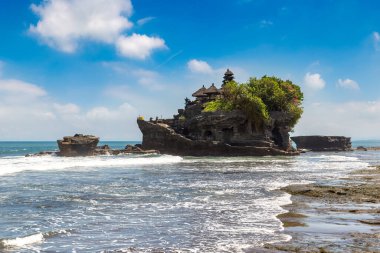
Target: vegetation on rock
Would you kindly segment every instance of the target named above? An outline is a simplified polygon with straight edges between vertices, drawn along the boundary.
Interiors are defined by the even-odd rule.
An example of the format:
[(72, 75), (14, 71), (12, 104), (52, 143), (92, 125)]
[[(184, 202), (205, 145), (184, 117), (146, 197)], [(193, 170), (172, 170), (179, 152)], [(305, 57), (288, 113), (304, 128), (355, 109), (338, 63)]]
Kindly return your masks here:
[(262, 128), (271, 121), (270, 112), (274, 111), (278, 111), (286, 113), (288, 117), (288, 123), (290, 127), (293, 127), (301, 117), (303, 110), (301, 106), (303, 99), (303, 94), (301, 91), (299, 86), (288, 80), (285, 81), (276, 77), (263, 76), (261, 79), (256, 78), (252, 78), (246, 83), (242, 83), (240, 84), (234, 81), (231, 81), (225, 84), (223, 88), (223, 95), (215, 100), (207, 103), (204, 109), (207, 112), (211, 112), (220, 110), (224, 111), (239, 110), (243, 111), (249, 119), (255, 124), (257, 128)]

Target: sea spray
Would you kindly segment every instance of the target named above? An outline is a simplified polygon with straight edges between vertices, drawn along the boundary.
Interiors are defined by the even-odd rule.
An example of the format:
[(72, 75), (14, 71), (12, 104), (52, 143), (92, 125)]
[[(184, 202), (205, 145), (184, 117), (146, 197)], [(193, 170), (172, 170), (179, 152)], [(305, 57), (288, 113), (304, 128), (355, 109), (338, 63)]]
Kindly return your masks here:
[(70, 169), (85, 170), (89, 168), (102, 168), (123, 167), (143, 165), (171, 164), (180, 162), (184, 159), (178, 156), (160, 155), (134, 155), (112, 156), (82, 157), (75, 157), (71, 158), (63, 157), (59, 157), (52, 155), (46, 155), (48, 156), (34, 157), (5, 157), (0, 159), (0, 176), (10, 174), (18, 173), (24, 171), (50, 171), (66, 169)]
[(36, 234), (35, 234), (23, 237), (19, 237), (12, 239), (1, 239), (0, 242), (0, 249), (3, 248), (22, 247), (29, 245), (38, 243), (42, 243), (44, 237), (42, 233), (38, 233)]

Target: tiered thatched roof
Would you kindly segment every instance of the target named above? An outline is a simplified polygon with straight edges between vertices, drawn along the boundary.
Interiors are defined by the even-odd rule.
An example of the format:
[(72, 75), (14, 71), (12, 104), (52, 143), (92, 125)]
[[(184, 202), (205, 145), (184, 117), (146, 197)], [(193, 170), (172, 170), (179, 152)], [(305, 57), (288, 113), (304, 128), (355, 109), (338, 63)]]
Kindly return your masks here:
[(216, 94), (214, 95), (219, 94), (220, 94), (220, 91), (215, 87), (214, 82), (209, 88), (204, 91), (204, 94), (211, 95)]
[(192, 94), (193, 97), (205, 97), (208, 96), (204, 93), (206, 90), (205, 86), (203, 85), (201, 88)]

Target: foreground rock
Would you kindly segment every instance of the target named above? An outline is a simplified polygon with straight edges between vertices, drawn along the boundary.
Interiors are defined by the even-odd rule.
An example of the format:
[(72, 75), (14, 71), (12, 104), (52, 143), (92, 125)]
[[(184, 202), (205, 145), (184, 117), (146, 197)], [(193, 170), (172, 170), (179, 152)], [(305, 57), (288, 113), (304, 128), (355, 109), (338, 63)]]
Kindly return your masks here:
[(223, 89), (223, 85), (233, 79), (233, 73), (227, 69), (221, 89), (219, 89), (213, 84), (208, 88), (203, 87), (192, 94), (195, 100), (185, 99), (186, 104), (184, 109), (178, 109), (178, 114), (174, 115), (172, 119), (152, 119), (145, 121), (141, 116), (137, 121), (138, 125), (143, 135), (142, 147), (145, 149), (155, 149), (161, 152), (174, 155), (197, 156), (254, 156), (277, 155), (297, 155), (300, 153), (292, 148), (289, 137), (291, 116), (285, 112), (279, 111), (274, 111), (270, 112), (270, 122), (262, 126), (257, 122), (249, 118), (241, 110), (206, 112), (204, 110), (206, 104), (224, 96)]
[(296, 144), (298, 149), (304, 149), (312, 151), (350, 151), (352, 150), (351, 139), (350, 137), (338, 136), (319, 136), (315, 135), (317, 136), (299, 136), (291, 137), (291, 138)]
[(284, 225), (285, 229), (284, 233), (288, 234), (292, 236), (292, 240), (288, 242), (270, 244), (266, 244), (265, 247), (276, 252), (302, 252), (306, 253), (335, 252), (345, 252), (370, 253), (380, 252), (380, 166), (353, 172), (348, 178), (343, 178), (339, 184), (336, 182), (330, 184), (326, 182), (322, 185), (315, 184), (305, 185), (295, 185), (282, 188), (287, 192), (292, 194), (292, 204), (284, 206), (289, 212), (278, 216)]

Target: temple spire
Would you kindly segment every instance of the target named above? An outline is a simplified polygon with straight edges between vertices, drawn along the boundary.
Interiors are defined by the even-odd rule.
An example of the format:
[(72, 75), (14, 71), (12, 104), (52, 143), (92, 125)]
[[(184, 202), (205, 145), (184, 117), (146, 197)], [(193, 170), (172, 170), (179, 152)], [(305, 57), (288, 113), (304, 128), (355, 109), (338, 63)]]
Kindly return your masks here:
[(222, 88), (227, 82), (233, 81), (234, 79), (234, 73), (230, 70), (228, 68), (224, 75), (223, 80)]

